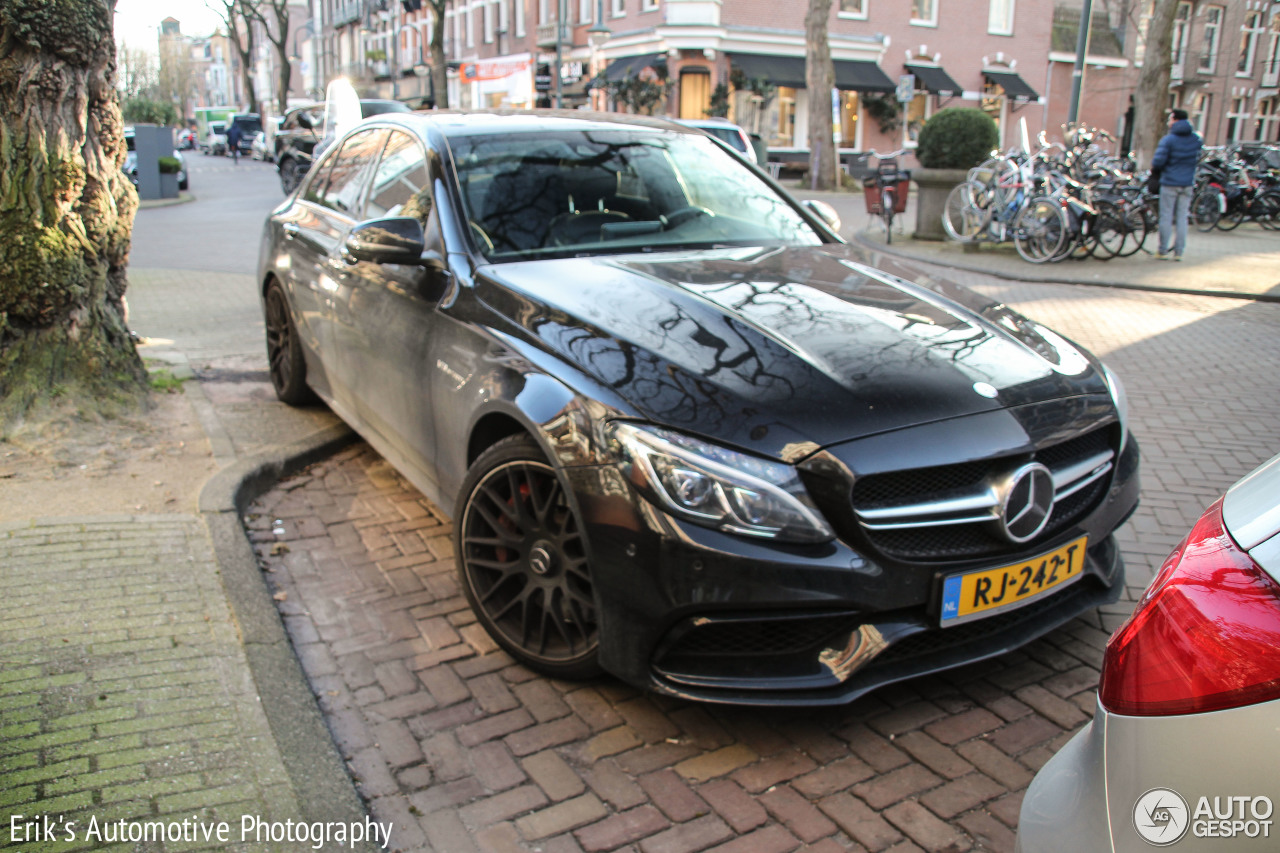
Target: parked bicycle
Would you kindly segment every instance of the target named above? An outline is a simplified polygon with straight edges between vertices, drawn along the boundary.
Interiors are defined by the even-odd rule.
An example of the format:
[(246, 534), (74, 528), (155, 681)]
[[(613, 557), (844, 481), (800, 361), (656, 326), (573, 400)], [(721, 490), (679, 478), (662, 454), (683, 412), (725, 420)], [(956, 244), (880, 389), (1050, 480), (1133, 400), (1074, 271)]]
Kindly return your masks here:
[(880, 218), (886, 233), (886, 243), (891, 243), (895, 216), (905, 212), (911, 175), (909, 171), (900, 169), (898, 158), (907, 153), (905, 149), (883, 155), (870, 148), (868, 155), (877, 159), (877, 167), (875, 173), (865, 178), (863, 184), (867, 213)]

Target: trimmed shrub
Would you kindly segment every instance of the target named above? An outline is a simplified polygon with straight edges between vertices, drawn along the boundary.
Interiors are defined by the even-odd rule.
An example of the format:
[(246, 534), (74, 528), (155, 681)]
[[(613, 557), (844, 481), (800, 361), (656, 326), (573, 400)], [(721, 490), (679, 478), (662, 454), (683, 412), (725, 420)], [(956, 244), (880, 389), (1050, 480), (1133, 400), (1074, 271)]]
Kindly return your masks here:
[(176, 174), (180, 172), (181, 168), (181, 162), (175, 157), (167, 157), (163, 156), (158, 159), (159, 172), (163, 174)]
[(969, 169), (983, 162), (999, 144), (999, 134), (994, 120), (982, 110), (975, 108), (949, 108), (936, 113), (925, 124), (920, 133), (916, 155), (922, 167), (939, 169)]

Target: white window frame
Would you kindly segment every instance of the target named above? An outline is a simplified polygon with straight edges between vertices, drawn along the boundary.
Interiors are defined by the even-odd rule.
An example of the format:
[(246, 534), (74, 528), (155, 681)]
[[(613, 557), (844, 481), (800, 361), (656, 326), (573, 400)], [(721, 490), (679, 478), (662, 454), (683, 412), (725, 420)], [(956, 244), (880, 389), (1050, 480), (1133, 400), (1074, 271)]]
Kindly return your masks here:
[(1205, 131), (1207, 120), (1212, 108), (1212, 94), (1201, 92), (1194, 97), (1188, 110), (1190, 118), (1194, 128), (1203, 135)]
[(990, 0), (989, 10), (988, 33), (994, 35), (1013, 36), (1014, 30), (1015, 8), (1016, 4), (1015, 0)]
[(642, 0), (641, 5), (641, 12), (649, 12), (656, 11), (659, 7), (659, 0)]
[[(938, 7), (940, 0), (910, 0), (911, 4), (911, 17), (910, 24), (914, 26), (923, 26), (936, 27), (938, 19)], [(916, 17), (917, 6), (922, 6), (926, 7), (928, 17)]]
[(483, 18), (484, 40), (485, 44), (493, 44), (495, 35), (495, 24), (494, 5), (490, 2), (485, 2), (483, 6)]
[(1257, 53), (1257, 47), (1260, 35), (1263, 31), (1262, 13), (1257, 10), (1246, 13), (1245, 22), (1242, 28), (1241, 49), (1236, 71), (1236, 77), (1252, 77)]
[(1274, 16), (1271, 21), (1269, 29), (1269, 41), (1262, 71), (1262, 87), (1274, 87), (1280, 80), (1280, 16)]
[(470, 49), (475, 47), (475, 27), (474, 4), (469, 4), (465, 10), (465, 19), (464, 23), (465, 27), (466, 47)]
[(1185, 1), (1179, 3), (1176, 11), (1171, 46), (1172, 55), (1171, 60), (1173, 65), (1185, 67), (1187, 55), (1190, 45), (1191, 3)]
[(1249, 97), (1237, 96), (1231, 99), (1231, 108), (1227, 115), (1227, 143), (1235, 143), (1241, 141), (1244, 137), (1246, 130), (1252, 125), (1253, 115), (1249, 108)]
[(1198, 70), (1213, 74), (1216, 70), (1217, 55), (1220, 48), (1222, 23), (1224, 15), (1224, 7), (1218, 6), (1206, 6), (1204, 10), (1205, 19), (1203, 44), (1205, 48), (1199, 57)]
[(551, 23), (551, 3), (547, 0), (538, 0), (538, 26), (544, 26)]
[(1265, 142), (1272, 132), (1275, 123), (1278, 117), (1276, 107), (1276, 99), (1272, 98), (1263, 98), (1258, 100), (1255, 107), (1255, 129), (1254, 134), (1256, 141)]
[(621, 18), (626, 16), (625, 0), (611, 0), (611, 6), (610, 13), (612, 18)]
[(589, 24), (593, 23), (594, 5), (591, 0), (580, 0), (579, 5), (579, 24)]
[(525, 0), (513, 0), (515, 7), (515, 34), (517, 38), (524, 38), (526, 35), (526, 17)]
[[(837, 13), (838, 18), (852, 20), (867, 20), (868, 16), (868, 7), (871, 0), (840, 0)], [(856, 7), (856, 9), (846, 9), (845, 6)]]
[(500, 0), (498, 7), (497, 30), (499, 36), (509, 33), (510, 27), (510, 21), (509, 4), (508, 0)]

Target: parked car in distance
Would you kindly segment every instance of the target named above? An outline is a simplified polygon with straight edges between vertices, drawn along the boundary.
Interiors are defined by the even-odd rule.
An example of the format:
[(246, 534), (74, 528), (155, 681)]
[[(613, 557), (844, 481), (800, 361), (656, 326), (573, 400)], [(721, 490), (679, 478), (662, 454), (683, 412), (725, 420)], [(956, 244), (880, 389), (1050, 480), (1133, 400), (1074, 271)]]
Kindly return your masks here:
[[(324, 103), (297, 107), (288, 111), (282, 118), (280, 128), (272, 142), (283, 191), (287, 195), (293, 191), (311, 166), (314, 151), (324, 132)], [(389, 100), (366, 99), (360, 101), (362, 118), (389, 113), (406, 113), (411, 111), (407, 105), (399, 101)]]
[(180, 129), (176, 135), (175, 144), (178, 149), (185, 150), (189, 150), (195, 148), (195, 135), (193, 131), (189, 129)]
[[(137, 156), (135, 148), (136, 135), (133, 127), (125, 126), (124, 131), (127, 152), (124, 171), (136, 188), (138, 184), (137, 171)], [(178, 189), (183, 190), (188, 189), (189, 185), (187, 168), (185, 159), (179, 150), (175, 150), (172, 155), (180, 162), (180, 169), (178, 173)]]
[(1276, 850), (1275, 804), (1280, 801), (1280, 778), (1274, 770), (1280, 751), (1276, 735), (1280, 723), (1280, 489), (1280, 455), (1237, 482), (1205, 512), (1157, 572), (1129, 620), (1114, 633), (1106, 647), (1094, 719), (1043, 766), (1023, 799), (1016, 848), (1031, 853), (1124, 853), (1184, 842), (1176, 849), (1262, 851)]
[(207, 137), (200, 142), (202, 154), (220, 156), (227, 153), (226, 121), (212, 121), (208, 123), (209, 133)]
[(759, 158), (757, 149), (753, 146), (750, 138), (744, 129), (726, 119), (712, 117), (703, 119), (673, 119), (676, 123), (701, 130), (727, 144), (745, 157), (751, 162), (764, 166), (766, 161)]
[(835, 213), (820, 202), (798, 202), (707, 135), (661, 120), (603, 112), (398, 113), (366, 119), (326, 148), (297, 190), (268, 216), (258, 258), (270, 377), (279, 398), (295, 405), (318, 395), (453, 520), (459, 582), (480, 623), (501, 647), (527, 666), (563, 678), (609, 672), (633, 685), (689, 699), (744, 704), (845, 703), (879, 686), (1002, 654), (1119, 595), (1124, 569), (1113, 532), (1137, 506), (1139, 458), (1120, 381), (1094, 356), (996, 301), (933, 278), (915, 283), (876, 267), (838, 236)]

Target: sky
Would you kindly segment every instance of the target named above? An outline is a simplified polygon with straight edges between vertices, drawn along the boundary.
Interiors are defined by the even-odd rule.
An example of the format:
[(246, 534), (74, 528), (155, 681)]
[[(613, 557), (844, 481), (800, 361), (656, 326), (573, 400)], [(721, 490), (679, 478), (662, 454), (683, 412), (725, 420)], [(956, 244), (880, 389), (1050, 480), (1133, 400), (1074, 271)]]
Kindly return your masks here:
[(208, 36), (219, 26), (219, 15), (206, 6), (204, 0), (116, 0), (115, 39), (117, 43), (125, 42), (132, 48), (157, 52), (157, 35), (160, 22), (167, 17), (173, 17), (180, 21), (182, 34), (196, 36)]

